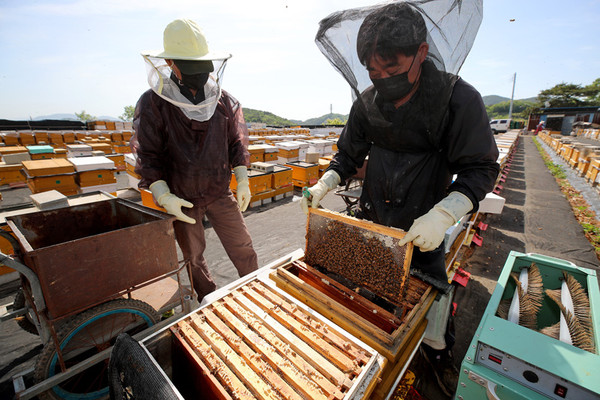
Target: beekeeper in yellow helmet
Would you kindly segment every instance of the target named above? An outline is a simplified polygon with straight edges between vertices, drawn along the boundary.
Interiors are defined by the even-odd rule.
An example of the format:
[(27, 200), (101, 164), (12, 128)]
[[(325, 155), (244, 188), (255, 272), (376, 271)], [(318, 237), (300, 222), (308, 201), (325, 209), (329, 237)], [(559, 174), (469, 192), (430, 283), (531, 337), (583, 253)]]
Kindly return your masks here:
[[(185, 258), (191, 265), (193, 284), (200, 300), (216, 288), (203, 255), (206, 245), (202, 220), (206, 215), (241, 277), (257, 269), (257, 256), (253, 248), (252, 241), (242, 215), (251, 200), (247, 169), (249, 163), (248, 132), (240, 103), (220, 87), (225, 64), (232, 54), (210, 51), (204, 34), (196, 22), (185, 19), (177, 19), (165, 27), (163, 39), (164, 51), (142, 53), (146, 62), (150, 89), (141, 96), (136, 106), (133, 124), (135, 132), (131, 147), (137, 155), (136, 171), (141, 177), (139, 188), (149, 188), (157, 203), (177, 218), (174, 224), (176, 238)], [(229, 189), (232, 168), (237, 182), (236, 198)]]

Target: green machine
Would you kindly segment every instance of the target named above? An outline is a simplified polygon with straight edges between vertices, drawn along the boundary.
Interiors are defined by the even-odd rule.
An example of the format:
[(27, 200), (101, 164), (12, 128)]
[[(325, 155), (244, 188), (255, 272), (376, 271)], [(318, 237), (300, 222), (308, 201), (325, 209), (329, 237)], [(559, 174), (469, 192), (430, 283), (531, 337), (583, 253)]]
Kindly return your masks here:
[[(541, 255), (513, 252), (509, 254), (490, 300), (462, 363), (455, 398), (459, 400), (482, 399), (522, 400), (551, 399), (600, 399), (600, 362), (598, 333), (600, 328), (600, 292), (595, 271), (577, 266), (567, 261)], [(573, 282), (572, 277), (581, 289), (572, 302), (578, 301), (587, 296), (590, 319), (586, 322), (588, 339), (585, 351), (578, 342), (585, 334), (571, 334), (572, 339), (565, 340), (563, 327), (568, 326), (567, 333), (575, 323), (561, 308), (569, 309), (572, 305), (559, 305), (552, 295), (556, 293), (567, 295), (566, 282)], [(514, 318), (514, 305), (521, 299), (521, 311), (528, 300), (523, 296), (523, 271), (532, 271), (532, 264), (539, 271), (537, 288), (543, 285), (543, 293), (540, 297), (533, 321), (522, 322), (526, 319), (522, 312), (519, 319), (503, 316), (501, 310), (509, 303)], [(554, 331), (560, 330), (560, 338), (549, 336), (549, 327), (555, 327)], [(533, 276), (529, 280), (531, 293), (535, 287)], [(566, 325), (559, 329), (561, 322)]]

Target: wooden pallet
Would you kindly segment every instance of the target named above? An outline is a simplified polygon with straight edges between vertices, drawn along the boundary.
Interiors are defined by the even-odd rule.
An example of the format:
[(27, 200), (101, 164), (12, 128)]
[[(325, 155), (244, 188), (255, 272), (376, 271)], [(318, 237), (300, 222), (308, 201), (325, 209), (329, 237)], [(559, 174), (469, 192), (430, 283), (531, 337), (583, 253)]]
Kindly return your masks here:
[[(211, 394), (213, 399), (314, 399), (327, 400), (344, 399), (376, 353), (358, 345), (317, 317), (264, 283), (256, 280), (233, 291), (224, 297), (188, 316), (170, 328), (179, 349), (184, 352), (188, 369), (199, 383), (195, 383), (196, 389)], [(363, 398), (369, 398), (379, 375), (376, 375)]]

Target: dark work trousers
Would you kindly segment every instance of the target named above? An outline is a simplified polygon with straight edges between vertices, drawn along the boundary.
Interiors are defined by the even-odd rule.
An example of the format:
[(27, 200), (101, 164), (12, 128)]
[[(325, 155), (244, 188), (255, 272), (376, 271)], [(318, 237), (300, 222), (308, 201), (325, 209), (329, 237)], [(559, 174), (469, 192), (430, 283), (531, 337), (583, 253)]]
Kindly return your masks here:
[(224, 196), (204, 207), (196, 206), (191, 208), (182, 207), (183, 213), (196, 220), (195, 224), (186, 223), (178, 220), (174, 222), (174, 228), (177, 241), (182, 251), (184, 258), (190, 261), (194, 288), (198, 296), (198, 301), (216, 289), (216, 285), (210, 274), (207, 263), (203, 255), (206, 245), (204, 230), (202, 221), (205, 214), (219, 238), (230, 259), (237, 270), (240, 277), (244, 276), (254, 271), (258, 268), (257, 256), (253, 248), (251, 238), (236, 200), (230, 192)]

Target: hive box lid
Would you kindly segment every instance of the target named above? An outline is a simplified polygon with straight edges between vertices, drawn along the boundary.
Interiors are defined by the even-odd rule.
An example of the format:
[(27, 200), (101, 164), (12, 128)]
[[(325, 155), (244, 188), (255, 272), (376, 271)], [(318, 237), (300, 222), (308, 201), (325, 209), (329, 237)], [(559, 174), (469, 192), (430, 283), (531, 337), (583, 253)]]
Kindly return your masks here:
[(54, 149), (52, 146), (46, 145), (29, 145), (31, 146), (26, 146), (30, 154), (50, 154), (54, 153)]
[(17, 153), (28, 152), (28, 151), (27, 147), (23, 146), (6, 146), (0, 148), (0, 153), (1, 155), (8, 154)]
[(91, 152), (92, 151), (92, 147), (88, 145), (84, 144), (70, 144), (66, 146), (69, 151), (87, 151)]
[(56, 158), (52, 159), (48, 159), (24, 161), (22, 163), (25, 168), (28, 175), (32, 177), (50, 175), (72, 173), (76, 171), (73, 164), (66, 159)]
[(79, 172), (89, 171), (101, 169), (114, 169), (115, 167), (114, 161), (111, 160), (105, 156), (92, 156), (90, 157), (73, 157), (68, 159), (74, 166), (76, 171)]
[(38, 209), (43, 210), (49, 210), (69, 206), (68, 199), (66, 196), (56, 190), (50, 190), (43, 192), (39, 193), (30, 195), (31, 199)]

